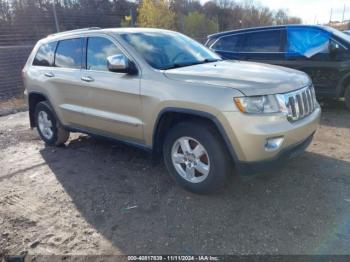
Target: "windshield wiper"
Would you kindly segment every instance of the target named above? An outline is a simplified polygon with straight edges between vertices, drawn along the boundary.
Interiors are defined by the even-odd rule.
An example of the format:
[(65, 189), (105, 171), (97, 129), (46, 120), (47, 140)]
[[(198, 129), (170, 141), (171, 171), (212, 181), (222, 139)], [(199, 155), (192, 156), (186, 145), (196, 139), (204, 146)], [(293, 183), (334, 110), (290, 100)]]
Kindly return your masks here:
[(205, 59), (203, 60), (198, 62), (198, 64), (210, 63), (220, 61), (223, 59)]
[(170, 66), (161, 68), (161, 70), (165, 70), (184, 67), (195, 65), (199, 63), (197, 62), (192, 62), (190, 63), (181, 63), (183, 64), (176, 63)]
[(177, 68), (188, 66), (193, 65), (191, 62), (191, 64), (185, 63), (187, 64), (180, 64), (176, 63), (170, 66), (160, 68), (161, 70), (165, 70)]
[(170, 66), (166, 67), (160, 68), (161, 70), (165, 70), (177, 68), (190, 66), (195, 65), (209, 63), (214, 62), (221, 61), (221, 59), (204, 59), (204, 60), (187, 63), (184, 63), (180, 64), (176, 63)]

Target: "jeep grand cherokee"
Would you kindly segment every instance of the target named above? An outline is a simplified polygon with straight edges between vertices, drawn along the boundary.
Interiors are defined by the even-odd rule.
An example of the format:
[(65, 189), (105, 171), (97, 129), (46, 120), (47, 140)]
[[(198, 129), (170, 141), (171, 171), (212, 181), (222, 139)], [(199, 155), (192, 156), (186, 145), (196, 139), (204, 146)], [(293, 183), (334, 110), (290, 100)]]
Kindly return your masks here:
[(39, 41), (32, 52), (23, 70), (31, 126), (37, 128), (42, 139), (49, 145), (61, 145), (67, 141), (70, 132), (79, 132), (111, 138), (153, 151), (157, 155), (162, 155), (169, 172), (177, 182), (190, 191), (201, 193), (209, 192), (223, 185), (234, 167), (239, 171), (254, 170), (249, 167), (272, 166), (283, 158), (292, 156), (303, 150), (311, 140), (319, 122), (321, 111), (316, 99), (312, 82), (306, 74), (292, 69), (258, 63), (234, 61), (222, 61), (219, 56), (197, 42), (179, 33), (165, 30), (133, 28), (105, 29), (90, 28), (65, 32), (49, 36)]

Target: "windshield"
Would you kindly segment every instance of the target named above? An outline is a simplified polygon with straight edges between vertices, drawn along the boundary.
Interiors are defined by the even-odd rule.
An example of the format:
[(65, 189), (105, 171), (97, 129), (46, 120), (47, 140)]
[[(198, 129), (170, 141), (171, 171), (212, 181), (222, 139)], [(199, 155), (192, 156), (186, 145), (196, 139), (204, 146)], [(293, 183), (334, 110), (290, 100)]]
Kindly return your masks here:
[(220, 60), (220, 57), (199, 43), (179, 33), (167, 31), (161, 32), (149, 32), (127, 33), (121, 34), (121, 37), (138, 51), (147, 62), (153, 67), (157, 69), (168, 69), (193, 65), (203, 63), (214, 62)]

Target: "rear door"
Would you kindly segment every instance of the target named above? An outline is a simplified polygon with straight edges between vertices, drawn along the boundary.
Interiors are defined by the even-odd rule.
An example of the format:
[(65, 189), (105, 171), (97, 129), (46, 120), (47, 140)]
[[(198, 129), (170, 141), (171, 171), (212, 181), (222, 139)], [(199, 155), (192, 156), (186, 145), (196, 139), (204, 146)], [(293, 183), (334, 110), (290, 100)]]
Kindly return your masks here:
[(82, 65), (83, 47), (83, 38), (72, 38), (68, 39), (65, 39), (58, 41), (54, 59), (54, 66), (49, 69), (45, 74), (45, 76), (48, 80), (47, 88), (50, 88), (49, 95), (50, 100), (53, 105), (55, 110), (63, 124), (68, 125), (76, 124), (77, 125), (84, 125), (84, 121), (81, 117), (81, 114), (74, 109), (81, 106), (87, 98), (85, 91), (81, 84), (80, 73)]

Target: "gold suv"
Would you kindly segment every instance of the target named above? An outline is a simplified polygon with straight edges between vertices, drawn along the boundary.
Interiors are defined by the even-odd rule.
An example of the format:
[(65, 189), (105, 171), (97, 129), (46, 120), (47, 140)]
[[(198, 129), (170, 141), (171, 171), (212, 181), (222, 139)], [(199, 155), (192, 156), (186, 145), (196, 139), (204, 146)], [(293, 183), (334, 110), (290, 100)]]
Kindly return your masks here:
[(241, 173), (253, 173), (302, 152), (310, 142), (319, 122), (321, 111), (316, 99), (312, 83), (307, 75), (298, 71), (277, 66), (237, 61), (224, 61), (216, 54), (197, 42), (177, 32), (155, 29), (129, 28), (109, 29), (89, 28), (55, 34), (39, 41), (33, 50), (23, 70), (23, 75), (28, 101), (31, 127), (36, 127), (42, 139), (49, 145), (61, 145), (67, 141), (70, 132), (81, 132), (119, 140), (152, 151), (158, 156), (163, 156), (167, 168), (176, 181), (188, 190), (199, 193), (212, 191), (224, 184), (228, 176), (234, 168)]

